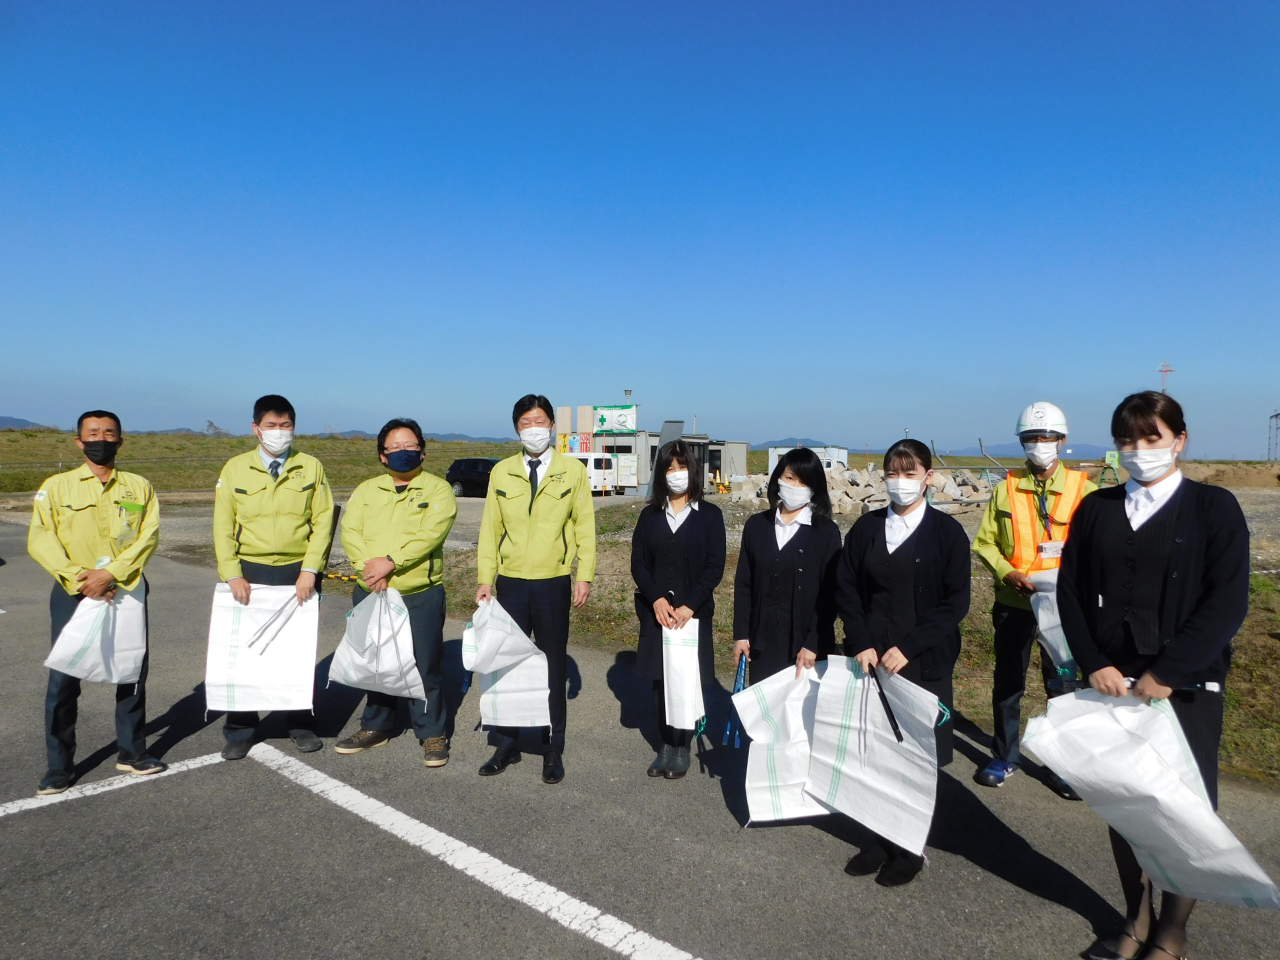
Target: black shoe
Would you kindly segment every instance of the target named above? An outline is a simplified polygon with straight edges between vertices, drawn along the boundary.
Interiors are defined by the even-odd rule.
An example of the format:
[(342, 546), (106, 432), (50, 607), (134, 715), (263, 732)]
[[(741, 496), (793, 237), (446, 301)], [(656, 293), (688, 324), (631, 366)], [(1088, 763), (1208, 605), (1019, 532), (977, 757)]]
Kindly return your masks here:
[(59, 794), (66, 791), (72, 783), (73, 775), (71, 771), (57, 770), (48, 770), (38, 785), (37, 796)]
[(873, 843), (849, 860), (844, 869), (845, 873), (851, 876), (867, 876), (877, 873), (888, 860), (888, 853), (880, 843)]
[(160, 773), (167, 769), (167, 765), (145, 753), (134, 758), (130, 758), (123, 754), (117, 759), (116, 770), (130, 773), (139, 776), (152, 775)]
[(674, 755), (675, 748), (671, 745), (667, 744), (663, 744), (654, 761), (649, 767), (647, 771), (647, 775), (654, 778), (661, 777), (665, 774)]
[(246, 757), (252, 745), (251, 741), (245, 740), (236, 740), (232, 741), (228, 741), (221, 752), (222, 759), (228, 761), (240, 760)]
[(690, 751), (688, 746), (675, 747), (673, 755), (663, 775), (668, 779), (679, 779), (686, 775), (690, 765)]
[(1067, 783), (1060, 778), (1055, 772), (1048, 770), (1045, 782), (1049, 789), (1063, 799), (1071, 801), (1082, 801), (1081, 796)]
[(565, 773), (560, 752), (550, 751), (544, 755), (542, 777), (543, 782), (549, 784), (557, 784), (563, 780)]
[(317, 752), (323, 748), (323, 741), (311, 730), (296, 730), (289, 734), (298, 752), (303, 753)]
[(912, 881), (924, 867), (924, 856), (917, 855), (898, 849), (895, 854), (881, 869), (876, 877), (876, 883), (882, 886), (891, 887), (904, 885)]
[(479, 775), (484, 776), (494, 776), (500, 774), (510, 765), (521, 762), (522, 756), (518, 749), (503, 747), (498, 747), (493, 756), (479, 768)]

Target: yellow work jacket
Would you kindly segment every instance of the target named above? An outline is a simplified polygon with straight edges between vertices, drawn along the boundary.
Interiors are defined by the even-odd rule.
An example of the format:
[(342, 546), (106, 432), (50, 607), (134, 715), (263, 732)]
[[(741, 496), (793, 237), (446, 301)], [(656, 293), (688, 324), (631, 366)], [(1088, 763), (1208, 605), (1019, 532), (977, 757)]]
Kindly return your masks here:
[(333, 497), (321, 463), (311, 456), (291, 449), (275, 481), (263, 463), (257, 447), (226, 462), (216, 486), (213, 531), (219, 578), (226, 581), (243, 575), (240, 560), (279, 567), (301, 561), (303, 569), (321, 573), (327, 560), (333, 525)]
[(593, 581), (596, 556), (594, 510), (588, 473), (580, 460), (556, 452), (540, 480), (530, 508), (530, 485), (522, 453), (497, 463), (491, 472), (478, 545), (477, 574), (480, 585), (492, 585), (497, 574), (520, 579), (546, 579), (570, 574), (575, 556), (578, 562), (575, 581)]
[[(385, 475), (365, 481), (355, 489), (342, 515), (341, 540), (350, 562), (359, 573), (370, 558), (389, 557), (395, 565), (395, 571), (388, 580), (388, 586), (406, 596), (441, 584), (443, 575), (443, 545), (456, 517), (457, 503), (450, 485), (438, 477), (423, 471), (413, 478), (403, 492), (396, 493), (394, 478)], [(361, 574), (359, 585), (367, 590), (368, 585)]]
[[(1014, 513), (1015, 505), (1011, 503), (1008, 479), (992, 486), (992, 496), (974, 539), (972, 550), (994, 574), (996, 601), (1014, 607), (1031, 610), (1030, 601), (1004, 582), (1005, 575), (1015, 570), (1025, 573), (1057, 567), (1058, 562), (1036, 562), (1038, 545), (1041, 541), (1066, 539), (1068, 530), (1055, 524), (1047, 536), (1036, 504), (1037, 490), (1035, 478), (1026, 470), (1011, 470), (1008, 475), (1014, 479), (1014, 488), (1018, 493), (1031, 496), (1031, 503), (1019, 507), (1019, 519), (1026, 517), (1025, 529), (1032, 534), (1030, 543), (1019, 543)], [(1050, 516), (1054, 519), (1069, 521), (1074, 509), (1066, 510), (1061, 498), (1068, 490), (1069, 480), (1073, 487), (1078, 481), (1080, 498), (1096, 490), (1097, 486), (1082, 471), (1069, 471), (1060, 461), (1045, 487)]]
[(144, 477), (116, 470), (104, 485), (86, 464), (74, 470), (52, 476), (44, 482), (34, 497), (34, 511), (28, 537), (28, 553), (72, 595), (79, 592), (78, 574), (86, 570), (107, 569), (121, 588), (132, 592), (141, 582), (143, 568), (159, 544), (159, 508), (152, 485)]

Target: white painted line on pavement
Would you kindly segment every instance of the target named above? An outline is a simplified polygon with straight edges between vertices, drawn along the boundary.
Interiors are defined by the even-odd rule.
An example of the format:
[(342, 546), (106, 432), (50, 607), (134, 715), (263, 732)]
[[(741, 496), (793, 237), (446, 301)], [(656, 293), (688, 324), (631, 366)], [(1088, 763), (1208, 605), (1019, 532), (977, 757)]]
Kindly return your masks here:
[(691, 954), (647, 934), (620, 919), (610, 915), (370, 797), (262, 742), (252, 747), (249, 756), (313, 792), (468, 875), (501, 894), (530, 907), (562, 925), (622, 955), (640, 960), (692, 960)]
[(112, 791), (137, 784), (153, 781), (222, 761), (220, 754), (216, 753), (170, 764), (166, 770), (160, 773), (140, 776), (129, 774), (71, 787), (62, 793), (25, 798), (0, 805), (0, 818), (12, 814)]

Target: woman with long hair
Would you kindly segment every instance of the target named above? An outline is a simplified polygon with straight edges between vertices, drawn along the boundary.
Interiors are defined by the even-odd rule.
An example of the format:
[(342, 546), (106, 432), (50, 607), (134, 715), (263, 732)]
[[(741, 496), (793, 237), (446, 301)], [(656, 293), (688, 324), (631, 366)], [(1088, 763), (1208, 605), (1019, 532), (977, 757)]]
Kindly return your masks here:
[(681, 439), (663, 445), (656, 457), (649, 501), (638, 517), (632, 540), (631, 572), (636, 585), (635, 603), (640, 626), (636, 666), (638, 676), (652, 681), (653, 706), (662, 746), (647, 775), (675, 779), (685, 776), (690, 762), (689, 747), (694, 731), (674, 728), (666, 721), (662, 628), (681, 629), (692, 619), (698, 619), (698, 657), (701, 683), (705, 686), (715, 680), (712, 639), (713, 593), (723, 577), (727, 542), (721, 509), (703, 499), (702, 469), (691, 447)]
[(833, 519), (825, 473), (817, 455), (808, 448), (796, 448), (781, 456), (770, 477), (767, 492), (769, 509), (750, 517), (744, 526), (734, 590), (734, 665), (745, 655), (749, 658), (750, 683), (756, 683), (794, 664), (798, 672), (834, 650), (835, 590), (836, 563), (840, 550), (840, 531)]
[[(905, 438), (888, 448), (883, 464), (890, 505), (862, 516), (848, 533), (840, 559), (838, 605), (845, 628), (844, 653), (855, 658), (866, 673), (879, 668), (899, 675), (932, 693), (947, 709), (946, 723), (936, 728), (937, 763), (941, 768), (952, 761), (952, 672), (961, 647), (960, 623), (969, 610), (971, 581), (970, 540), (958, 520), (928, 506), (925, 495), (933, 475), (930, 451), (921, 442)], [(877, 836), (875, 841), (849, 861), (844, 871), (853, 877), (875, 874), (877, 883), (892, 887), (910, 882), (924, 866), (924, 858)]]
[[(1129, 480), (1123, 485), (1102, 489), (1085, 497), (1073, 518), (1058, 582), (1058, 609), (1070, 648), (1093, 689), (1108, 696), (1168, 701), (1183, 730), (1213, 807), (1217, 807), (1218, 750), (1223, 726), (1223, 687), (1230, 664), (1230, 643), (1247, 614), (1249, 581), (1249, 533), (1241, 508), (1229, 490), (1194, 482), (1182, 475), (1177, 462), (1187, 443), (1187, 429), (1181, 405), (1165, 394), (1149, 391), (1127, 396), (1113, 412), (1111, 431)], [(1111, 829), (1110, 842), (1126, 904), (1125, 924), (1110, 936), (1097, 940), (1084, 954), (1092, 960), (1171, 959), (1187, 954), (1186, 926), (1196, 900), (1165, 891), (1157, 915), (1151, 880), (1143, 873), (1127, 840)]]

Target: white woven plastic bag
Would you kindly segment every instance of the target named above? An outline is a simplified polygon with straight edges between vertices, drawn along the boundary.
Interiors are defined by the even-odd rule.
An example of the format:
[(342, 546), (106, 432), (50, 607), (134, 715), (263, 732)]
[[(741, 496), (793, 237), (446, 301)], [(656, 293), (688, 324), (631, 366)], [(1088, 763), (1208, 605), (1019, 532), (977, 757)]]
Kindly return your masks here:
[(548, 664), (546, 656), (520, 628), (496, 600), (481, 604), (464, 630), (462, 652), (463, 666), (478, 675), (480, 683), (480, 706), (482, 722), (488, 726), (523, 727), (550, 726)]
[(1160, 889), (1198, 899), (1246, 906), (1280, 908), (1280, 891), (1213, 810), (1180, 724), (1167, 700), (1144, 704), (1135, 697), (1113, 698), (1088, 689), (1049, 700), (1046, 715), (1030, 720), (1021, 745), (1075, 788), (1088, 805), (1129, 842), (1142, 869)]
[(1029, 575), (1036, 588), (1029, 599), (1037, 622), (1040, 643), (1060, 673), (1074, 680), (1078, 669), (1061, 624), (1056, 597), (1057, 583), (1059, 571), (1055, 569)]
[(903, 678), (882, 669), (877, 674), (903, 738), (899, 743), (872, 678), (863, 672), (855, 659), (831, 655), (818, 691), (807, 791), (822, 804), (842, 812), (888, 840), (918, 855), (923, 852), (932, 820), (936, 798), (937, 764), (934, 727), (939, 715), (939, 702), (931, 693)]
[(315, 593), (299, 606), (294, 586), (252, 585), (249, 605), (237, 603), (226, 583), (219, 583), (215, 588), (210, 624), (205, 682), (207, 705), (210, 710), (235, 711), (310, 710), (312, 705), (319, 619), (319, 593)]
[(662, 647), (665, 707), (668, 725), (679, 730), (694, 730), (698, 721), (705, 715), (698, 656), (699, 632), (699, 621), (693, 617), (680, 629), (662, 628)]
[(331, 661), (329, 680), (359, 689), (380, 692), (393, 696), (421, 700), (425, 699), (424, 686), (416, 664), (409, 613), (399, 592), (389, 587), (386, 591), (371, 593), (347, 613), (344, 635)]
[(143, 601), (132, 592), (118, 589), (114, 600), (85, 598), (79, 602), (70, 620), (60, 633), (44, 665), (48, 668), (86, 681), (119, 684), (136, 683), (140, 678), (147, 645), (146, 611)]
[(804, 670), (798, 679), (790, 666), (734, 695), (733, 700), (743, 730), (750, 738), (745, 788), (751, 822), (767, 822), (822, 815), (831, 811), (804, 791), (810, 762), (811, 742), (820, 680), (826, 669), (826, 661), (821, 661), (812, 669)]

